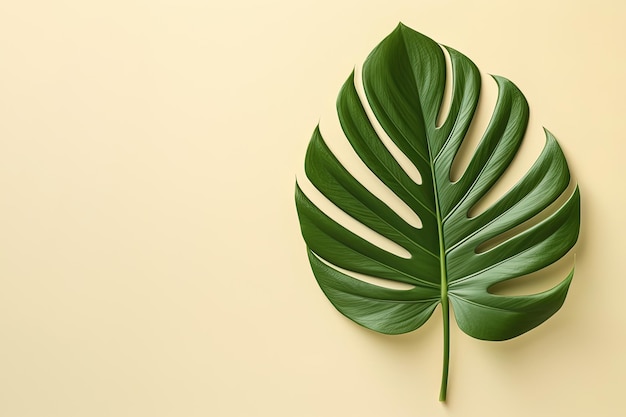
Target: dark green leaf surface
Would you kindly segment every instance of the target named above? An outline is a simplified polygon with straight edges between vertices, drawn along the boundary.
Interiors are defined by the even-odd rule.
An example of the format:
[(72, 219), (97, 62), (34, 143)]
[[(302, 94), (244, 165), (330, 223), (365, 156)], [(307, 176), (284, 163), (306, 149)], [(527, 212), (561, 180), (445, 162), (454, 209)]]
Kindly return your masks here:
[[(391, 253), (360, 237), (332, 219), (312, 203), (297, 185), (296, 201), (302, 232), (308, 247), (311, 266), (321, 288), (336, 308), (347, 317), (370, 329), (387, 334), (405, 333), (416, 329), (425, 323), (440, 302), (444, 316), (444, 372), (441, 399), (445, 401), (448, 345), (448, 304), (452, 305), (457, 323), (464, 332), (475, 338), (494, 341), (513, 338), (541, 324), (562, 306), (574, 271), (554, 288), (541, 293), (522, 296), (493, 295), (488, 289), (495, 284), (539, 270), (561, 258), (577, 241), (580, 221), (580, 201), (578, 189), (550, 215), (533, 226), (483, 251), (481, 246), (529, 220), (554, 203), (567, 189), (570, 179), (567, 163), (555, 138), (547, 130), (544, 149), (532, 167), (519, 182), (494, 204), (476, 217), (469, 217), (468, 213), (503, 174), (513, 159), (523, 139), (528, 122), (528, 104), (519, 89), (510, 80), (495, 76), (499, 93), (493, 115), (465, 171), (457, 181), (450, 180), (451, 167), (476, 111), (480, 89), (480, 74), (469, 58), (450, 48), (446, 48), (451, 60), (453, 88), (448, 115), (439, 127), (437, 121), (443, 99), (446, 74), (445, 56), (439, 44), (407, 27), (400, 26), (375, 48), (364, 63), (362, 77), (367, 100), (376, 118), (388, 136), (418, 169), (423, 180), (418, 184), (404, 171), (375, 132), (356, 90), (352, 74), (338, 95), (337, 110), (343, 131), (358, 156), (382, 182), (419, 216), (423, 227), (418, 228), (408, 223), (352, 176), (331, 152), (317, 128), (314, 132), (306, 154), (305, 171), (312, 184), (337, 207), (370, 229), (399, 245), (410, 253), (408, 259)], [(410, 290), (392, 289), (371, 284), (349, 276), (343, 269), (412, 285)]]

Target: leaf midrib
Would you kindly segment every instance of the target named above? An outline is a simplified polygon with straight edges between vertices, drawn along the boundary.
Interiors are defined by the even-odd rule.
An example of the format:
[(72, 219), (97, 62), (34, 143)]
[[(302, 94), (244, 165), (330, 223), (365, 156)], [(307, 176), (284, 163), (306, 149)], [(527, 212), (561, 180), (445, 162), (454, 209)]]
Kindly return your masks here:
[[(435, 216), (438, 231), (440, 270), (440, 303), (447, 303), (447, 274), (446, 255), (443, 232), (443, 223), (439, 201), (439, 192), (436, 179), (434, 163), (433, 152), (431, 148), (430, 139), (426, 129), (426, 122), (423, 111), (424, 107), (422, 103), (417, 81), (414, 79), (416, 97), (421, 110), (419, 114), (422, 120), (423, 132), (425, 138), (428, 151), (429, 161), (428, 161), (430, 168), (433, 187), (433, 193), (435, 201), (435, 207), (436, 211)], [(402, 41), (409, 64), (411, 63), (410, 55), (408, 49), (405, 36), (401, 31)]]

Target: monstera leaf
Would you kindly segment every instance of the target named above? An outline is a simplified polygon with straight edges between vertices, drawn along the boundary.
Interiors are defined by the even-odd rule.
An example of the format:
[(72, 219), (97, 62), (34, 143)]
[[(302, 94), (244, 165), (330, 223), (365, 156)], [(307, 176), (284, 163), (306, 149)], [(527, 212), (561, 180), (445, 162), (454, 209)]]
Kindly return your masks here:
[[(296, 185), (296, 205), (313, 272), (324, 294), (340, 312), (360, 325), (381, 333), (396, 334), (410, 332), (425, 323), (439, 304), (443, 313), (444, 361), (440, 400), (445, 401), (447, 388), (450, 304), (459, 328), (474, 338), (495, 341), (513, 338), (536, 327), (555, 313), (563, 304), (574, 270), (552, 289), (536, 294), (517, 296), (495, 295), (488, 290), (495, 284), (539, 270), (561, 258), (576, 243), (580, 221), (580, 201), (578, 187), (560, 206), (521, 231), (517, 228), (550, 206), (569, 188), (570, 176), (564, 155), (552, 134), (546, 131), (546, 143), (539, 157), (523, 178), (495, 203), (478, 215), (470, 217), (468, 213), (503, 174), (516, 154), (526, 130), (529, 110), (524, 96), (510, 80), (496, 76), (498, 98), (492, 117), (462, 176), (454, 182), (450, 177), (451, 167), (476, 111), (480, 89), (480, 75), (475, 65), (461, 53), (446, 47), (452, 66), (452, 96), (447, 116), (440, 126), (437, 122), (444, 95), (446, 63), (442, 47), (432, 40), (401, 24), (373, 50), (363, 65), (362, 76), (367, 102), (387, 135), (415, 166), (421, 175), (421, 183), (414, 181), (400, 165), (380, 139), (367, 115), (354, 84), (354, 73), (349, 77), (338, 95), (337, 110), (342, 129), (357, 155), (382, 182), (420, 217), (421, 227), (411, 225), (352, 176), (331, 152), (318, 128), (314, 132), (306, 154), (305, 171), (312, 184), (337, 207), (368, 228), (406, 249), (411, 256), (403, 257), (383, 249), (355, 234), (325, 214)], [(413, 285), (410, 289), (394, 289), (359, 280), (346, 271)]]

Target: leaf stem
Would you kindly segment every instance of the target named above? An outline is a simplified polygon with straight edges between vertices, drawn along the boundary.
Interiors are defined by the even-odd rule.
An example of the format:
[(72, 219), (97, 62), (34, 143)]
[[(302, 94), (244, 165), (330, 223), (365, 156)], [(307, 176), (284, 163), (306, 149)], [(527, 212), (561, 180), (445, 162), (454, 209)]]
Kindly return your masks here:
[(429, 145), (429, 153), (431, 156), (431, 172), (435, 193), (434, 191), (439, 244), (440, 278), (440, 286), (441, 290), (440, 294), (442, 308), (443, 324), (444, 339), (442, 380), (439, 399), (442, 403), (446, 401), (449, 365), (449, 347), (450, 343), (449, 318), (448, 283), (446, 255), (443, 227), (443, 216), (441, 212), (438, 193), (437, 180), (435, 173), (434, 161), (432, 159), (432, 153)]
[(450, 344), (449, 335), (450, 334), (449, 327), (449, 307), (447, 293), (447, 288), (444, 295), (444, 289), (442, 286), (442, 305), (443, 325), (444, 335), (443, 358), (443, 366), (439, 401), (444, 402), (446, 401), (448, 379), (449, 361), (449, 348)]

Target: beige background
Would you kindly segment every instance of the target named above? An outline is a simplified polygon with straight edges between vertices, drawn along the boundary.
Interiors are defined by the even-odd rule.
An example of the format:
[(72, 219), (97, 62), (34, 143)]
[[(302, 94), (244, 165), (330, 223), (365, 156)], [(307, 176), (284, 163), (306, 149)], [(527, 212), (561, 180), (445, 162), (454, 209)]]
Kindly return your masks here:
[[(624, 149), (626, 8), (621, 1), (328, 1), (217, 2), (213, 0), (7, 1), (0, 2), (0, 416), (467, 416), (617, 416), (626, 413), (622, 392), (626, 381), (626, 280), (624, 274)], [(449, 403), (437, 402), (441, 362), (441, 321), (438, 313), (421, 329), (407, 336), (387, 337), (362, 329), (338, 314), (319, 290), (308, 266), (293, 203), (294, 179), (301, 169), (306, 144), (317, 121), (332, 119), (334, 98), (349, 72), (400, 21), (467, 54), (482, 70), (514, 80), (530, 100), (533, 127), (547, 125), (559, 138), (582, 189), (583, 228), (576, 254), (577, 273), (565, 306), (552, 320), (525, 336), (500, 344), (470, 339), (453, 326)], [(540, 133), (529, 137), (519, 166), (531, 163), (543, 141)]]

